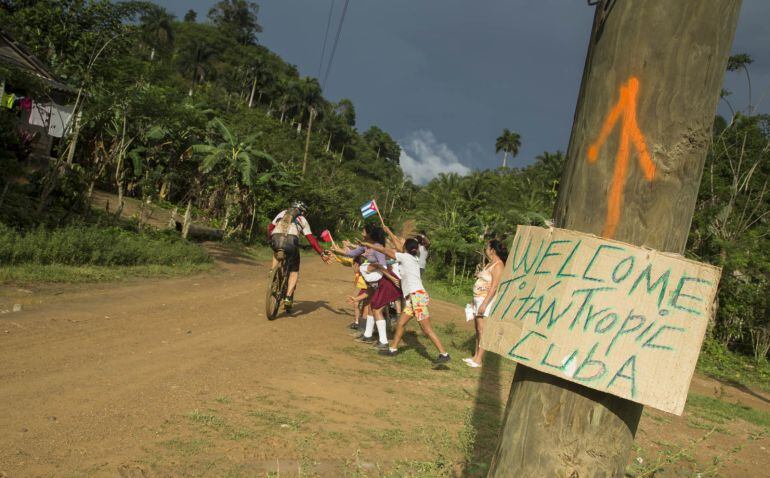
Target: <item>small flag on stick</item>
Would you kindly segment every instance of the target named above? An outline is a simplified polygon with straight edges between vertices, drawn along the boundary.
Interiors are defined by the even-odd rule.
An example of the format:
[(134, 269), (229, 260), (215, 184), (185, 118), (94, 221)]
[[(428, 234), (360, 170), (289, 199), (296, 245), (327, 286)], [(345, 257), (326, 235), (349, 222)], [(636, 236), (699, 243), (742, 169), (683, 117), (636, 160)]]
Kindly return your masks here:
[(361, 211), (362, 215), (365, 219), (379, 213), (375, 200), (371, 200), (371, 201), (365, 204), (361, 207)]
[(321, 241), (327, 243), (332, 243), (334, 242), (331, 234), (328, 229), (321, 232), (320, 237)]

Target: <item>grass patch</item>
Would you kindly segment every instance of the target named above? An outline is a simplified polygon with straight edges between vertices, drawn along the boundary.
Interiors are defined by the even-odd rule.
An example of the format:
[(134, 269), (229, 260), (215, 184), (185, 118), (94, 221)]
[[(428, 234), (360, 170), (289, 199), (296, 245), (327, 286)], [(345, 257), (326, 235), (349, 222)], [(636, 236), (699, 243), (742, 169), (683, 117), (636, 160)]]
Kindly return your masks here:
[(172, 277), (210, 271), (212, 264), (190, 264), (175, 266), (157, 265), (124, 266), (118, 267), (96, 266), (74, 266), (55, 264), (50, 265), (26, 264), (0, 267), (0, 284), (12, 283), (17, 284), (50, 283), (88, 283), (117, 281), (135, 278), (166, 277)]
[(241, 251), (244, 255), (253, 260), (260, 262), (269, 261), (272, 259), (273, 253), (272, 249), (270, 247), (262, 245), (254, 245), (250, 246), (244, 247)]
[(200, 411), (196, 409), (187, 414), (187, 418), (191, 421), (210, 428), (218, 429), (222, 428), (225, 424), (224, 420), (214, 415), (205, 413)]
[(227, 439), (234, 441), (239, 441), (245, 439), (250, 439), (256, 437), (256, 433), (252, 430), (244, 428), (240, 428), (236, 429), (232, 429), (227, 432)]
[(249, 413), (250, 416), (255, 418), (265, 424), (277, 426), (294, 431), (299, 430), (301, 426), (308, 422), (310, 418), (308, 414), (303, 412), (300, 412), (294, 415), (289, 415), (277, 412), (266, 410), (256, 410)]
[(732, 352), (718, 342), (711, 340), (705, 340), (697, 365), (697, 370), (702, 373), (718, 380), (729, 383), (735, 383), (758, 388), (770, 393), (770, 362), (757, 363), (749, 357)]
[(400, 478), (404, 477), (415, 478), (430, 478), (447, 477), (452, 476), (452, 464), (444, 461), (440, 458), (435, 461), (398, 461), (393, 469), (388, 472), (385, 476), (389, 478)]
[(471, 300), (473, 283), (467, 281), (463, 283), (459, 282), (454, 285), (447, 281), (431, 278), (426, 278), (424, 283), (431, 297), (440, 300), (454, 304), (464, 306)]
[(96, 266), (179, 265), (208, 263), (212, 260), (204, 248), (180, 238), (175, 231), (134, 230), (129, 227), (90, 225), (72, 225), (57, 229), (46, 229), (42, 227), (22, 233), (0, 224), (0, 264), (7, 265), (37, 264), (42, 265), (57, 264), (75, 266), (89, 265)]
[(389, 428), (387, 429), (383, 429), (375, 430), (369, 429), (368, 432), (371, 438), (375, 440), (380, 447), (391, 448), (405, 442), (406, 441), (406, 437), (403, 431), (397, 428)]
[(758, 426), (767, 428), (770, 427), (770, 412), (760, 411), (747, 406), (736, 404), (697, 394), (691, 393), (688, 398), (687, 403), (687, 408), (698, 418), (718, 424), (724, 424), (737, 418)]
[(167, 441), (161, 442), (161, 445), (181, 455), (188, 456), (196, 455), (203, 450), (212, 446), (211, 440), (201, 439), (184, 440), (180, 439), (173, 439)]

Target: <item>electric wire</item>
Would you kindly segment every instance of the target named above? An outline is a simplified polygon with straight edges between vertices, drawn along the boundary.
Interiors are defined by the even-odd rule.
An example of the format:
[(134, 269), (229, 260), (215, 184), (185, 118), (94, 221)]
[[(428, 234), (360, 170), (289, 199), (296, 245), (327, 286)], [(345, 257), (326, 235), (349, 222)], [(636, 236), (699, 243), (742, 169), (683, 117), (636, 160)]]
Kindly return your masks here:
[(323, 63), (325, 58), (325, 54), (328, 38), (328, 34), (330, 29), (334, 6), (335, 0), (331, 0), (331, 2), (327, 22), (326, 29), (323, 42), (322, 52), (319, 63), (318, 73), (317, 77), (320, 78), (322, 73)]
[(322, 84), (322, 88), (326, 87), (325, 86), (331, 70), (337, 47), (341, 33), (345, 18), (349, 3), (349, 0), (346, 0), (343, 8), (335, 38), (330, 55), (328, 64), (327, 68)]

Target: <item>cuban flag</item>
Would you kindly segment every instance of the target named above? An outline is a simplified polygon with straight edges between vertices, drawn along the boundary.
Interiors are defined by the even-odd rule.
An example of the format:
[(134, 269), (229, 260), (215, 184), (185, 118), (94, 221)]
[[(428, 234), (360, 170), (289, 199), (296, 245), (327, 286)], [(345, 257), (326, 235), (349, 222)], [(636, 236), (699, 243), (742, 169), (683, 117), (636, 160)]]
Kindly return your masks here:
[(375, 200), (371, 200), (371, 201), (365, 204), (361, 207), (361, 211), (363, 218), (367, 218), (377, 214), (377, 206)]

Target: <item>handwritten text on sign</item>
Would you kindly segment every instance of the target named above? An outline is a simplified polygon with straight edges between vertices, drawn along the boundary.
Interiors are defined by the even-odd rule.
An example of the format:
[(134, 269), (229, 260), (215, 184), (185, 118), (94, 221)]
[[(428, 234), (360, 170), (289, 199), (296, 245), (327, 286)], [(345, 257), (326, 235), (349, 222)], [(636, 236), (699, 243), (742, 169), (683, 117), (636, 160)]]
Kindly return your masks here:
[(675, 414), (682, 414), (691, 379), (709, 319), (720, 273), (718, 268), (688, 260), (677, 255), (663, 253), (572, 231), (520, 226), (515, 237), (493, 309), (481, 342), (484, 348), (541, 371)]

